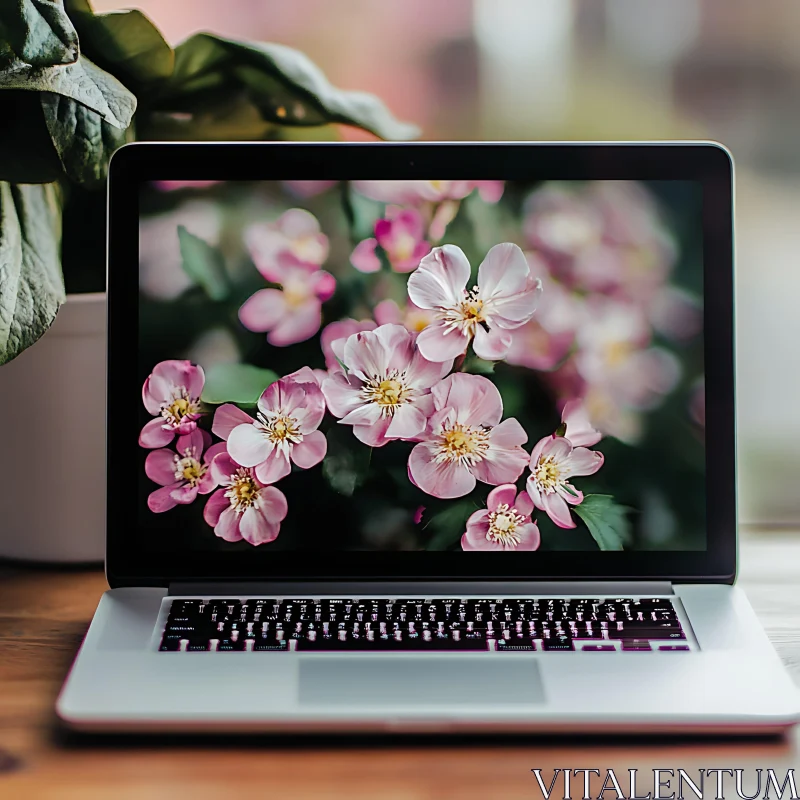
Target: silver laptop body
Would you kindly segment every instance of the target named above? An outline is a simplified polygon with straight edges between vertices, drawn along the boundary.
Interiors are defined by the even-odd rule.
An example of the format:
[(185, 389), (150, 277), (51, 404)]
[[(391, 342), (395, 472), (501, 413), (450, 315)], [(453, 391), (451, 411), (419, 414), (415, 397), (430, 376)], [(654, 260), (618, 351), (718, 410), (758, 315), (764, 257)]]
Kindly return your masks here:
[[(385, 732), (676, 731), (771, 733), (794, 725), (800, 712), (797, 693), (742, 591), (736, 585), (733, 353), (732, 161), (727, 150), (713, 143), (590, 144), (420, 144), (140, 144), (123, 147), (112, 159), (109, 192), (109, 362), (107, 576), (110, 581), (57, 702), (57, 715), (69, 727), (89, 731), (381, 731)], [(564, 292), (583, 308), (583, 323), (595, 338), (622, 321), (591, 329), (639, 278), (597, 267), (613, 250), (638, 269), (658, 247), (674, 264), (650, 319), (652, 338), (604, 355), (663, 367), (646, 391), (600, 423), (570, 399), (521, 445), (510, 443), (495, 472), (479, 469), (469, 507), (460, 506), (445, 447), (460, 448), (458, 466), (469, 470), (489, 451), (495, 424), (463, 416), (456, 394), (500, 387), (505, 406), (522, 418), (542, 398), (526, 389), (514, 400), (510, 385), (541, 386), (561, 400), (575, 358), (586, 403), (601, 407), (581, 331), (553, 363), (535, 345), (561, 346), (556, 331), (566, 316), (549, 299)], [(216, 349), (182, 334), (211, 308), (235, 308), (214, 318), (238, 337), (236, 361), (264, 371), (281, 358), (272, 394), (227, 396)], [(324, 398), (326, 451), (318, 460), (298, 449), (280, 478), (252, 430), (287, 441), (278, 402), (290, 396), (306, 398), (292, 447), (308, 439), (314, 398)], [(284, 364), (320, 339), (269, 319), (276, 296), (291, 313), (295, 270), (304, 270), (322, 310), (323, 352), (299, 377)], [(325, 346), (325, 326), (338, 319), (347, 292), (376, 292), (382, 281), (408, 288), (414, 307), (393, 300), (394, 323), (377, 319)], [(402, 382), (411, 369), (364, 376), (360, 352), (391, 335), (426, 363), (445, 364), (432, 387)], [(429, 418), (403, 441), (393, 437), (384, 416), (344, 417), (342, 396), (350, 402), (389, 404), (397, 416), (405, 393)], [(463, 259), (477, 260), (456, 310), (428, 299)], [(369, 470), (386, 469), (379, 479), (346, 478), (364, 442), (372, 442)], [(494, 224), (511, 244), (474, 279), (477, 261), (489, 262)], [(606, 398), (632, 392), (638, 373), (619, 372)], [(437, 362), (455, 334), (465, 337), (464, 357)], [(647, 433), (669, 423), (667, 408), (687, 416), (668, 438)], [(643, 208), (659, 216), (657, 239), (641, 238)], [(523, 269), (512, 300), (500, 308), (501, 284)], [(187, 371), (184, 387), (167, 367), (155, 369), (151, 352)], [(410, 452), (407, 476), (390, 461), (393, 452)], [(224, 231), (241, 223), (244, 257)], [(189, 390), (199, 364), (205, 367), (201, 398)], [(272, 292), (260, 307), (246, 297), (250, 290)], [(581, 461), (566, 482), (565, 451)], [(649, 474), (664, 475), (663, 483), (640, 489)], [(430, 304), (424, 326), (410, 318)], [(512, 466), (521, 446), (531, 463)], [(679, 223), (679, 209), (694, 208), (694, 217)], [(509, 495), (507, 470), (520, 472)], [(323, 529), (346, 544), (328, 546)], [(336, 238), (347, 217), (351, 235)]]

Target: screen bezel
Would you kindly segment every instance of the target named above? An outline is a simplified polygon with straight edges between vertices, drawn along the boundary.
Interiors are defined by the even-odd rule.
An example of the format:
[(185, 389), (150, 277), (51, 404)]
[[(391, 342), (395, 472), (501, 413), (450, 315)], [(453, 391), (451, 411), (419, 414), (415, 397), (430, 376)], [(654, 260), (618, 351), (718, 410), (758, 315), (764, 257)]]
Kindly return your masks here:
[[(733, 583), (736, 569), (733, 248), (733, 161), (727, 149), (713, 142), (629, 143), (138, 143), (124, 146), (112, 156), (109, 174), (108, 209), (108, 402), (107, 448), (108, 480), (106, 573), (110, 585), (167, 585), (176, 581), (267, 580), (271, 579), (514, 580), (658, 580)], [(136, 481), (137, 413), (142, 391), (128, 365), (136, 360), (137, 334), (139, 187), (149, 180), (431, 179), (597, 180), (610, 179), (695, 181), (701, 184), (705, 307), (706, 467), (707, 548), (702, 551), (591, 552), (472, 553), (468, 555), (450, 552), (403, 553), (332, 551), (298, 555), (255, 547), (251, 552), (147, 552), (138, 545), (142, 533), (129, 488)]]

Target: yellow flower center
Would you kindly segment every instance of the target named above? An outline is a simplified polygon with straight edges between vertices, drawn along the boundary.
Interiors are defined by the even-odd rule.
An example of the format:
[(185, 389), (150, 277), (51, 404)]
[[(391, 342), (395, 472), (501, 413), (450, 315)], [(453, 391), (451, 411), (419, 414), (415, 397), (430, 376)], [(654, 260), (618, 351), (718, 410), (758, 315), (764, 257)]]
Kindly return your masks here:
[(187, 390), (183, 387), (179, 387), (173, 392), (173, 397), (162, 405), (161, 411), (161, 415), (169, 426), (175, 428), (179, 427), (184, 418), (188, 416), (199, 412), (199, 401), (190, 397)]
[(482, 313), (483, 305), (483, 301), (479, 299), (471, 299), (463, 303), (461, 308), (463, 316), (467, 320), (473, 320), (476, 322), (480, 322), (484, 320)]
[(382, 377), (376, 376), (365, 384), (361, 393), (364, 400), (378, 405), (383, 415), (388, 416), (393, 415), (398, 407), (411, 401), (414, 393), (412, 388), (407, 385), (405, 374), (395, 370)]
[(476, 427), (455, 423), (442, 431), (438, 437), (436, 463), (449, 462), (457, 462), (470, 466), (482, 461), (489, 446), (489, 431), (481, 427)]
[(518, 529), (524, 522), (525, 517), (507, 504), (500, 504), (497, 509), (489, 514), (489, 528), (485, 537), (490, 541), (506, 546), (515, 547), (522, 541)]
[(207, 466), (199, 462), (195, 456), (194, 448), (185, 451), (184, 458), (177, 455), (174, 458), (175, 467), (174, 474), (176, 479), (180, 481), (185, 481), (192, 486), (196, 486), (199, 481), (207, 471)]
[(470, 291), (465, 293), (464, 299), (457, 306), (441, 310), (436, 316), (445, 322), (448, 331), (457, 329), (471, 336), (475, 334), (475, 328), (480, 324), (486, 321), (484, 301), (479, 296), (480, 288), (476, 286)]
[(299, 260), (314, 264), (321, 263), (324, 252), (316, 236), (312, 235), (295, 238), (290, 245), (291, 251)]
[(252, 474), (252, 470), (244, 468), (239, 468), (234, 474), (230, 476), (230, 482), (229, 487), (226, 491), (224, 496), (229, 499), (231, 506), (237, 514), (243, 513), (248, 508), (252, 506), (257, 506), (261, 488), (255, 481)]
[(305, 281), (290, 280), (283, 285), (283, 293), (285, 301), (290, 308), (295, 308), (303, 304), (309, 298), (310, 294), (309, 289)]
[(398, 261), (405, 261), (412, 258), (416, 244), (415, 238), (407, 232), (403, 232), (396, 238), (392, 252), (393, 257)]
[(635, 347), (629, 342), (620, 340), (611, 342), (606, 345), (604, 349), (604, 354), (606, 362), (609, 367), (616, 367), (624, 363), (633, 352)]
[(274, 412), (258, 413), (256, 427), (280, 450), (288, 451), (292, 445), (300, 443), (303, 437), (298, 420), (282, 412)]
[(560, 471), (552, 456), (547, 456), (539, 459), (533, 474), (540, 490), (551, 494), (563, 481), (560, 475)]

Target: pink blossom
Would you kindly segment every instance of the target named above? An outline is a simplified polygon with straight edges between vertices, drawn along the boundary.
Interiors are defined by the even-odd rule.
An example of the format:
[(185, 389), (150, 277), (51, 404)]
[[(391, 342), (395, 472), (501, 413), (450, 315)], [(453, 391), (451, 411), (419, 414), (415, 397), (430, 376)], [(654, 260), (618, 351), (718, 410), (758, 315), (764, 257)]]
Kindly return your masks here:
[(600, 212), (585, 196), (563, 184), (550, 183), (535, 191), (527, 200), (525, 206), (526, 215), (523, 226), (526, 237), (530, 245), (547, 256), (575, 256), (601, 242), (603, 233), (603, 221)]
[(553, 277), (546, 262), (533, 252), (526, 252), (525, 255), (532, 273), (537, 274), (542, 282), (542, 298), (532, 319), (512, 332), (512, 341), (505, 359), (508, 363), (542, 371), (553, 370), (566, 358), (574, 344), (576, 330), (582, 318), (582, 300)]
[(336, 185), (337, 181), (333, 180), (286, 180), (282, 182), (284, 187), (297, 196), (304, 198), (315, 196), (324, 192)]
[(428, 230), (428, 235), (431, 240), (435, 242), (439, 241), (444, 237), (447, 227), (456, 217), (460, 208), (460, 200), (447, 199), (442, 201), (435, 207)]
[(204, 199), (193, 199), (182, 203), (176, 208), (167, 212), (141, 217), (139, 221), (139, 285), (142, 292), (159, 300), (174, 300), (195, 283), (184, 269), (177, 229), (182, 226), (211, 245), (218, 245), (222, 227), (222, 217), (219, 207), (214, 203)]
[(656, 202), (647, 189), (639, 183), (625, 181), (596, 181), (579, 188), (556, 183), (547, 184), (533, 193), (526, 203), (525, 233), (529, 243), (550, 262), (557, 276), (568, 286), (582, 291), (602, 293), (646, 304), (664, 283), (675, 260), (675, 245), (662, 223)]
[(501, 422), (503, 407), (500, 392), (488, 379), (478, 375), (454, 373), (432, 387), (434, 411), (428, 422), (423, 441), (415, 446), (409, 457), (408, 468), (410, 481), (430, 495), (441, 498), (461, 497), (474, 489), (477, 479), (492, 486), (516, 481), (525, 469), (529, 457), (522, 447), (527, 440), (527, 435), (517, 419), (510, 418)]
[(504, 484), (493, 489), (489, 494), (487, 500), (487, 508), (479, 510), (472, 514), (467, 521), (467, 529), (461, 539), (462, 550), (495, 551), (530, 551), (538, 549), (540, 542), (540, 535), (538, 527), (530, 518), (534, 507), (529, 495), (525, 491), (518, 494), (514, 484)]
[(445, 362), (432, 362), (423, 357), (415, 345), (415, 335), (400, 325), (384, 325), (373, 331), (364, 331), (350, 336), (343, 345), (342, 360), (347, 371), (332, 374), (321, 385), (330, 411), (340, 419), (340, 424), (352, 425), (354, 434), (359, 440), (373, 447), (379, 447), (394, 439), (414, 440), (424, 433), (427, 420), (433, 410), (433, 400), (430, 390), (452, 367), (452, 360)]
[(258, 223), (250, 226), (245, 232), (245, 242), (255, 266), (269, 282), (284, 283), (286, 267), (303, 267), (310, 272), (315, 272), (328, 257), (329, 247), (328, 238), (321, 232), (319, 223), (315, 216), (304, 209), (294, 208), (285, 212), (275, 221), (268, 223)]
[(352, 182), (353, 188), (359, 193), (370, 199), (380, 202), (398, 204), (418, 204), (424, 202), (439, 202), (450, 199), (462, 199), (471, 193), (474, 187), (474, 182), (466, 181), (385, 180), (357, 180)]
[(534, 370), (543, 371), (553, 370), (563, 361), (570, 351), (574, 340), (574, 334), (567, 332), (559, 334), (553, 334), (547, 330), (537, 317), (512, 332), (512, 340), (505, 359), (508, 363)]
[(286, 498), (280, 490), (261, 481), (252, 467), (244, 467), (236, 462), (228, 453), (220, 453), (213, 459), (211, 470), (215, 481), (222, 487), (211, 495), (204, 509), (204, 519), (211, 526), (218, 537), (230, 542), (244, 540), (253, 545), (268, 543), (276, 539), (280, 530), (280, 524), (287, 515), (288, 509)]
[(670, 339), (678, 341), (686, 341), (693, 338), (702, 331), (703, 321), (703, 309), (700, 301), (695, 295), (674, 286), (664, 286), (659, 289), (653, 297), (648, 309), (648, 317), (655, 330)]
[(205, 376), (202, 368), (187, 360), (168, 360), (161, 362), (155, 366), (143, 385), (142, 395), (144, 406), (149, 413), (156, 418), (147, 423), (142, 430), (139, 439), (140, 446), (147, 448), (158, 448), (167, 446), (176, 435), (187, 435), (197, 428), (197, 421), (201, 415), (201, 394), (204, 386)]
[(454, 180), (427, 181), (423, 180), (386, 180), (380, 181), (368, 180), (352, 181), (353, 188), (362, 195), (379, 202), (405, 204), (417, 204), (423, 202), (440, 202), (448, 200), (460, 200), (466, 197), (477, 187), (483, 201), (490, 203), (497, 202), (502, 195), (505, 181), (495, 180), (474, 181)]
[(675, 254), (675, 243), (663, 223), (657, 200), (644, 184), (633, 181), (615, 180), (601, 180), (588, 184), (586, 194), (587, 198), (599, 212), (603, 221), (605, 240), (633, 247), (645, 247), (658, 257), (660, 262), (670, 264)]
[(337, 371), (341, 370), (340, 360), (343, 359), (343, 350), (345, 341), (352, 335), (361, 331), (374, 330), (377, 326), (374, 320), (356, 320), (349, 317), (329, 324), (323, 329), (320, 338), (320, 343), (328, 370)]
[(403, 324), (410, 332), (419, 333), (434, 321), (434, 311), (427, 309), (422, 309), (417, 306), (409, 299), (403, 309), (393, 300), (389, 299), (381, 302), (376, 305), (373, 312), (376, 321), (379, 325), (390, 324)]
[(663, 396), (673, 389), (681, 374), (680, 364), (672, 353), (661, 348), (649, 346), (651, 333), (649, 324), (640, 307), (628, 302), (621, 302), (610, 298), (594, 297), (586, 306), (586, 316), (578, 330), (578, 351), (575, 357), (577, 371), (590, 387), (604, 385), (617, 404), (639, 410), (646, 410), (658, 406)]
[(477, 356), (490, 360), (504, 359), (511, 344), (511, 331), (523, 325), (532, 318), (541, 289), (541, 282), (532, 276), (524, 255), (518, 246), (505, 242), (491, 248), (478, 270), (478, 284), (467, 291), (471, 271), (469, 262), (461, 249), (453, 245), (438, 247), (422, 260), (418, 269), (409, 277), (408, 286), (409, 297), (420, 308), (434, 310), (436, 320), (419, 335), (418, 345), (422, 353), (430, 360), (452, 359), (465, 352), (471, 340)]
[(402, 273), (410, 272), (418, 266), (420, 261), (430, 250), (430, 246), (425, 239), (425, 223), (422, 215), (418, 210), (411, 208), (406, 209), (396, 206), (387, 206), (385, 217), (376, 221), (374, 228), (375, 238), (365, 239), (357, 245), (351, 256), (351, 262), (357, 270), (367, 273), (379, 271), (381, 263), (375, 251), (377, 245), (384, 250), (393, 270)]
[(592, 426), (586, 406), (582, 401), (576, 399), (567, 402), (564, 406), (561, 418), (564, 429), (563, 436), (569, 439), (574, 447), (587, 447), (598, 443), (602, 439), (602, 434)]
[(225, 445), (221, 443), (209, 447), (212, 438), (207, 432), (195, 428), (191, 433), (177, 437), (176, 452), (166, 448), (154, 450), (149, 453), (145, 462), (145, 473), (153, 481), (163, 487), (151, 493), (148, 499), (148, 508), (155, 513), (161, 513), (169, 510), (179, 504), (192, 503), (198, 494), (208, 494), (218, 485), (210, 469), (211, 462), (216, 455), (225, 451)]
[(602, 453), (582, 447), (574, 447), (571, 441), (564, 437), (554, 435), (542, 438), (533, 449), (530, 459), (530, 467), (531, 473), (527, 479), (526, 488), (535, 507), (546, 512), (553, 522), (561, 528), (575, 528), (575, 523), (570, 514), (568, 505), (578, 505), (583, 501), (584, 495), (567, 481), (570, 477), (593, 475), (600, 469), (604, 460)]
[(258, 480), (265, 484), (272, 484), (289, 474), (293, 463), (302, 469), (309, 469), (322, 461), (327, 451), (327, 442), (323, 433), (317, 430), (325, 412), (325, 401), (312, 370), (305, 367), (296, 373), (286, 376), (267, 387), (259, 399), (257, 416), (255, 420), (232, 404), (224, 404), (217, 409), (212, 427), (214, 434), (228, 441), (228, 453), (242, 467), (254, 467)]
[(222, 182), (218, 180), (162, 180), (158, 181), (153, 181), (153, 185), (158, 189), (162, 191), (171, 191), (183, 189), (204, 189)]
[(281, 269), (281, 289), (269, 288), (256, 291), (239, 309), (239, 319), (246, 328), (255, 332), (268, 332), (267, 341), (274, 346), (286, 346), (307, 340), (319, 330), (322, 320), (322, 304), (334, 294), (336, 284), (335, 278), (324, 270), (309, 271), (303, 267), (285, 266)]
[(481, 199), (488, 203), (495, 203), (500, 200), (503, 194), (505, 185), (504, 181), (498, 180), (483, 180), (472, 182), (479, 193)]

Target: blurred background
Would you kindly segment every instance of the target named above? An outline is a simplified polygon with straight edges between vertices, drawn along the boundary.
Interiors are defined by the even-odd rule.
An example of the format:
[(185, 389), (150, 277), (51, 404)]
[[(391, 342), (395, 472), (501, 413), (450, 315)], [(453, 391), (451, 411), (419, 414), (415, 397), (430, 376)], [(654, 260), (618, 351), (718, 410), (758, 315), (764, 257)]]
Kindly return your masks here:
[(369, 0), (294, 0), (290, 3), (243, 0), (143, 0), (129, 4), (115, 0), (93, 0), (97, 11), (136, 6), (150, 16), (172, 44), (199, 30), (282, 43), (304, 50), (338, 87), (375, 92), (401, 117), (420, 124), (424, 139), (496, 140), (609, 139), (629, 140), (714, 138), (728, 145), (737, 162), (738, 380), (740, 520), (746, 524), (790, 524), (800, 519), (800, 371), (797, 367), (800, 316), (795, 309), (800, 287), (797, 254), (800, 244), (800, 71), (800, 4), (792, 0), (674, 0), (659, 4), (628, 0), (407, 0), (401, 3), (376, 3)]

